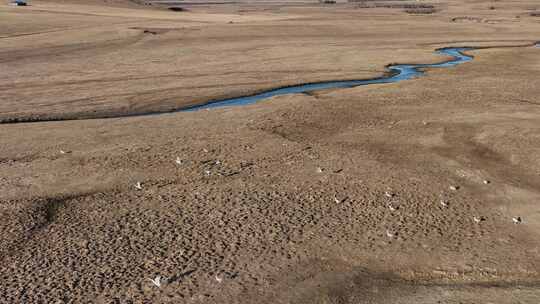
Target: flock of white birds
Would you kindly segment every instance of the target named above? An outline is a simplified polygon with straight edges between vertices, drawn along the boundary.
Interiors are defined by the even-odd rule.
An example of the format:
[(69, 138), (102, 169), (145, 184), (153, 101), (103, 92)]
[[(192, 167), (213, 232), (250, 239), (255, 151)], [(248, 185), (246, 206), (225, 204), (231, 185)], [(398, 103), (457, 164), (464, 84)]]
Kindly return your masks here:
[[(167, 283), (167, 279), (164, 278), (158, 275), (154, 278), (149, 280), (158, 288)], [(398, 233), (387, 229), (386, 232), (387, 237), (392, 238), (396, 238)], [(390, 191), (385, 191), (384, 196), (390, 199), (396, 198), (396, 194)], [(473, 216), (473, 221), (478, 224), (486, 220), (484, 217), (478, 216)], [(512, 222), (515, 224), (521, 224), (523, 221), (520, 216), (512, 217)], [(388, 206), (389, 210), (393, 212), (398, 210), (398, 206), (390, 203), (386, 206)], [(444, 207), (449, 207), (449, 202), (445, 199), (441, 199), (440, 204)], [(134, 185), (136, 190), (143, 190), (142, 182), (138, 182)], [(456, 191), (460, 189), (460, 186), (452, 185), (448, 188), (453, 191)], [(182, 165), (183, 161), (179, 156), (175, 160), (176, 165)], [(215, 279), (219, 284), (224, 280), (216, 274)], [(334, 196), (334, 203), (339, 203), (343, 201)], [(323, 173), (324, 170), (320, 167), (316, 168), (317, 173)], [(485, 185), (492, 183), (489, 180), (482, 180)], [(210, 170), (204, 170), (206, 176), (211, 174)], [(216, 160), (215, 163), (217, 165), (221, 164), (220, 160)], [(61, 153), (64, 154), (71, 153), (61, 150)]]

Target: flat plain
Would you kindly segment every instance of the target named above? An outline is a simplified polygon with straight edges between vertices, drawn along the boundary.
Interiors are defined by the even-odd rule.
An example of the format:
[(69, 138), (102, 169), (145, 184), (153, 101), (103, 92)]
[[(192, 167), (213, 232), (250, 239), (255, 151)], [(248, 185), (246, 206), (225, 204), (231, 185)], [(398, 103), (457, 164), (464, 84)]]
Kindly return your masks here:
[[(540, 48), (533, 46), (540, 38), (540, 4), (533, 0), (467, 1), (369, 1), (329, 4), (310, 2), (233, 2), (220, 4), (195, 1), (174, 12), (166, 5), (112, 1), (33, 1), (26, 7), (0, 5), (0, 143), (0, 303), (486, 303), (539, 303), (540, 293)], [(124, 116), (173, 110), (218, 99), (252, 94), (266, 89), (320, 81), (369, 78), (383, 75), (389, 63), (434, 63), (448, 59), (433, 50), (448, 46), (482, 47), (468, 52), (475, 60), (452, 68), (428, 69), (423, 77), (396, 83), (277, 96), (252, 105), (131, 117)], [(162, 277), (159, 287), (150, 280)]]

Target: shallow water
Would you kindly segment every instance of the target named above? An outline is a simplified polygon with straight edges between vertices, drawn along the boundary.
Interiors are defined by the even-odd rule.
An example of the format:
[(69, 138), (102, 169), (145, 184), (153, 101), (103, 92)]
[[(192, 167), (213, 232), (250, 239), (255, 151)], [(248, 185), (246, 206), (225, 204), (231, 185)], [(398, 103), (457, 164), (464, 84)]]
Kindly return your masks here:
[(246, 105), (258, 102), (271, 97), (280, 95), (300, 93), (304, 93), (319, 90), (338, 88), (348, 88), (365, 85), (388, 83), (393, 83), (418, 77), (424, 74), (423, 68), (440, 68), (453, 66), (470, 61), (474, 58), (462, 53), (463, 51), (472, 50), (473, 48), (454, 47), (456, 48), (443, 48), (436, 51), (439, 54), (452, 56), (452, 59), (444, 62), (433, 64), (403, 64), (389, 65), (387, 68), (389, 71), (388, 75), (370, 79), (338, 81), (330, 81), (304, 84), (268, 90), (257, 94), (247, 96), (211, 101), (205, 104), (184, 108), (177, 111), (196, 111), (206, 109), (221, 107)]

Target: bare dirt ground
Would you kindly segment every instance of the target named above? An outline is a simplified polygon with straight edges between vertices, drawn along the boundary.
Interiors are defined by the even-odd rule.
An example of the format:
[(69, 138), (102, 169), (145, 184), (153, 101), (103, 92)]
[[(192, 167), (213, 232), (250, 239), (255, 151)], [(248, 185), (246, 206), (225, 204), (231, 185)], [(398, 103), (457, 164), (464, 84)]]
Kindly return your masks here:
[[(32, 2), (28, 8), (0, 6), (0, 119), (4, 121), (84, 118), (168, 110), (216, 98), (246, 94), (271, 87), (323, 80), (365, 78), (380, 75), (390, 62), (434, 62), (444, 59), (431, 52), (439, 46), (508, 46), (471, 51), (475, 61), (449, 69), (429, 70), (426, 77), (398, 83), (282, 96), (249, 106), (139, 117), (8, 124), (0, 124), (0, 303), (539, 303), (540, 294), (540, 48), (526, 46), (540, 39), (540, 19), (530, 14), (540, 7), (536, 1), (454, 1), (435, 1), (435, 14), (410, 14), (399, 8), (370, 8), (351, 3), (338, 5), (257, 3), (193, 6), (187, 13), (121, 2)], [(159, 288), (149, 280), (159, 275), (165, 278)], [(512, 218), (520, 216), (523, 222), (514, 225)]]

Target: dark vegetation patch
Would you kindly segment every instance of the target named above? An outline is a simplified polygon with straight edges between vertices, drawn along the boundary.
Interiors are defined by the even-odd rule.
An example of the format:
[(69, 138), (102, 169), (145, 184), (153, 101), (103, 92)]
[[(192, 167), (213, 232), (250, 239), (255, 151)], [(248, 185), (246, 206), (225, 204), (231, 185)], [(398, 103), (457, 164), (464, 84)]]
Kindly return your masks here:
[(401, 9), (410, 14), (432, 14), (438, 11), (435, 5), (426, 3), (393, 3), (395, 2), (390, 3), (381, 1), (382, 2), (378, 2), (367, 0), (348, 0), (349, 3), (357, 3), (356, 8), (382, 8), (397, 9)]
[(186, 8), (180, 7), (169, 7), (168, 10), (176, 12), (182, 12), (189, 11)]
[(65, 199), (60, 199), (54, 198), (52, 199), (48, 199), (44, 205), (44, 211), (45, 219), (47, 223), (51, 223), (56, 219), (57, 215), (60, 210), (65, 204)]
[(409, 9), (405, 9), (404, 11), (409, 14), (432, 14), (438, 11), (434, 8), (411, 8)]
[(34, 213), (38, 215), (41, 219), (35, 222), (32, 230), (39, 230), (53, 223), (57, 218), (59, 213), (65, 206), (67, 202), (73, 199), (77, 198), (77, 196), (66, 196), (64, 197), (59, 197), (39, 199), (33, 202), (33, 207)]
[(465, 16), (461, 16), (459, 17), (455, 17), (451, 19), (451, 22), (483, 22), (483, 18), (475, 17)]
[(137, 27), (133, 27), (130, 29), (142, 30), (144, 34), (149, 34), (154, 35), (166, 33), (170, 31), (178, 30), (182, 30), (179, 28), (149, 28)]
[(26, 200), (8, 200), (0, 201), (0, 217), (3, 220), (0, 226), (0, 260), (7, 256), (17, 254), (27, 243), (45, 230), (51, 225), (55, 224), (57, 220), (61, 219), (66, 208), (68, 208), (71, 201), (86, 197), (96, 193), (81, 193), (83, 194), (64, 195)]
[(426, 3), (388, 3), (383, 1), (379, 2), (364, 0), (348, 0), (349, 3), (357, 3), (359, 8), (380, 8), (403, 9), (435, 9), (434, 5)]
[(31, 213), (37, 217), (31, 230), (35, 231), (44, 228), (50, 224), (54, 223), (61, 211), (65, 208), (67, 203), (73, 200), (81, 198), (95, 194), (93, 193), (85, 193), (87, 194), (67, 195), (62, 195), (57, 197), (43, 198), (38, 199), (33, 201), (29, 206), (30, 213)]

